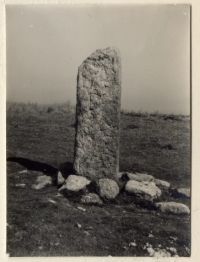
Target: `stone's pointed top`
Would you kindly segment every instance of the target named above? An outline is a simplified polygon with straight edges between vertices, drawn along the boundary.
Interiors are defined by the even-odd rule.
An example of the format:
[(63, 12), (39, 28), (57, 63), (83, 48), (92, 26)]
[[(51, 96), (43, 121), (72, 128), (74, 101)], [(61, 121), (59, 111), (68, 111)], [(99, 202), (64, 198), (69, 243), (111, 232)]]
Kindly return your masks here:
[(119, 52), (120, 53), (118, 48), (114, 47), (107, 47), (107, 48), (95, 50), (97, 51), (93, 53), (99, 52), (112, 56), (119, 56)]
[(90, 70), (96, 70), (95, 68), (103, 67), (101, 66), (103, 65), (108, 68), (113, 68), (113, 70), (118, 72), (120, 76), (121, 64), (121, 62), (120, 53), (118, 48), (110, 47), (108, 47), (103, 49), (98, 49), (85, 59), (79, 67), (78, 70), (79, 71), (86, 70), (84, 71), (88, 72), (88, 65), (91, 66)]
[(84, 62), (90, 60), (94, 59), (97, 60), (103, 59), (108, 57), (108, 56), (112, 58), (118, 58), (119, 60), (120, 54), (119, 49), (114, 47), (109, 47), (102, 49), (98, 49), (89, 56)]

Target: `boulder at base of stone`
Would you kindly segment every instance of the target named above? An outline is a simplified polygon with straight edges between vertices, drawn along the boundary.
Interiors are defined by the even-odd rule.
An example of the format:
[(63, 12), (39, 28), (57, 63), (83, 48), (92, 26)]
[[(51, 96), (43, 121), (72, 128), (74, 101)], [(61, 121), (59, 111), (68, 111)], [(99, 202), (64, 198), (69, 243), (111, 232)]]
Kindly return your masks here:
[(65, 180), (65, 179), (60, 171), (59, 171), (57, 175), (57, 185), (59, 186), (64, 184)]
[(148, 173), (129, 173), (129, 175), (128, 175), (130, 180), (135, 180), (141, 182), (143, 181), (152, 182), (154, 181), (154, 177), (151, 175), (146, 174)]
[(190, 198), (190, 188), (179, 188), (176, 190), (178, 195), (181, 197)]
[(81, 203), (86, 204), (98, 205), (102, 205), (103, 203), (99, 196), (97, 194), (93, 193), (90, 193), (86, 195), (83, 195), (81, 199)]
[(43, 188), (52, 184), (52, 178), (48, 176), (44, 175), (42, 176), (38, 176), (36, 180), (36, 184), (33, 185), (32, 188), (38, 190), (42, 189)]
[(123, 181), (123, 177), (127, 177), (127, 180), (133, 180), (141, 182), (145, 181), (149, 182), (153, 182), (154, 181), (154, 177), (145, 173), (134, 173), (124, 172), (120, 172), (118, 175), (118, 177), (122, 179)]
[(170, 187), (170, 183), (166, 181), (158, 179), (155, 179), (154, 181), (156, 185), (157, 186), (162, 188), (163, 189), (169, 189)]
[(160, 210), (160, 211), (164, 213), (181, 214), (190, 214), (190, 209), (185, 205), (181, 203), (173, 202), (159, 202), (154, 205)]
[(125, 191), (136, 196), (139, 199), (143, 200), (152, 201), (155, 199), (156, 199), (161, 196), (161, 190), (156, 186), (154, 182), (141, 182), (133, 180), (129, 180), (126, 184), (125, 187)]
[(86, 177), (74, 175), (69, 175), (67, 179), (66, 178), (65, 183), (60, 189), (59, 187), (59, 191), (65, 190), (73, 192), (77, 192), (81, 190), (84, 190), (88, 184), (90, 184), (91, 181), (86, 178)]
[(103, 179), (99, 179), (98, 183), (98, 187), (99, 195), (103, 198), (109, 200), (115, 199), (116, 197), (119, 193), (119, 187), (118, 185), (114, 180), (106, 178), (101, 178)]

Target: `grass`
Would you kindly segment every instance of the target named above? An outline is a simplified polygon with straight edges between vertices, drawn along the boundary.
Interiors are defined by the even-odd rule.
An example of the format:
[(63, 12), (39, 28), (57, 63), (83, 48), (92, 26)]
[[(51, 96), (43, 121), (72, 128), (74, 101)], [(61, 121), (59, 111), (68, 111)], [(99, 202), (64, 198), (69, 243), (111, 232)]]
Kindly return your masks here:
[[(121, 121), (120, 152), (120, 170), (144, 171), (156, 177), (169, 181), (175, 186), (190, 186), (190, 123), (188, 117), (178, 116), (166, 120), (167, 115), (159, 114), (132, 114), (122, 114)], [(137, 127), (138, 128), (130, 128), (130, 125)]]
[[(7, 240), (7, 251), (12, 256), (73, 256), (88, 255), (105, 256), (109, 255), (116, 256), (147, 256), (148, 252), (143, 248), (148, 241), (155, 248), (160, 245), (165, 248), (174, 246), (180, 256), (188, 256), (190, 252), (190, 219), (186, 217), (161, 214), (155, 211), (142, 209), (129, 202), (125, 205), (115, 204), (107, 205), (103, 207), (85, 206), (72, 202), (66, 198), (57, 196), (57, 188), (52, 186), (38, 191), (31, 189), (31, 185), (35, 182), (37, 174), (33, 172), (24, 175), (17, 172), (24, 168), (14, 163), (9, 163), (7, 169), (8, 191), (7, 195), (8, 203), (7, 215), (8, 219)], [(190, 120), (188, 116), (153, 113), (130, 112), (122, 111), (121, 118), (120, 149), (120, 169), (129, 171), (146, 172), (158, 178), (169, 181), (173, 187), (190, 187)], [(75, 110), (69, 103), (65, 104), (45, 105), (7, 103), (7, 155), (23, 157), (57, 166), (66, 161), (73, 162), (75, 130), (74, 126), (75, 118)], [(26, 188), (17, 188), (16, 183), (26, 183)], [(84, 207), (86, 211), (78, 210), (79, 206)], [(129, 245), (136, 240), (137, 246)], [(56, 204), (50, 203), (49, 199), (55, 200)], [(76, 225), (81, 224), (81, 229)], [(149, 237), (150, 232), (154, 237)]]

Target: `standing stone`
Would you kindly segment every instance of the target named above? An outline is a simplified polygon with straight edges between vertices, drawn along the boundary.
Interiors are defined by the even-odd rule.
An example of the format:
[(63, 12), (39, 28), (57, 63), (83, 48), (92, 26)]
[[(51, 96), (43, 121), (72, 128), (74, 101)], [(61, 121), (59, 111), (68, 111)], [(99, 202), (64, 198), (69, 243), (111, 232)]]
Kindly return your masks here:
[(86, 59), (79, 68), (77, 83), (77, 95), (76, 118), (76, 129), (75, 150), (74, 169), (77, 174), (91, 178), (113, 178), (117, 176), (119, 161), (119, 132), (120, 110), (121, 91), (120, 68), (120, 59), (116, 50), (112, 48), (105, 48), (107, 49), (98, 50)]

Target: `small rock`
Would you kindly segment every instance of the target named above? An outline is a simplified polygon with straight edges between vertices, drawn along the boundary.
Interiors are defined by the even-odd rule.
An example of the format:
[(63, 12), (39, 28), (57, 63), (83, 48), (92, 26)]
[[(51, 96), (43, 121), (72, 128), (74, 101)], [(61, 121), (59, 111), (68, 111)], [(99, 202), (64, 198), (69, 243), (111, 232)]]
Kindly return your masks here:
[(149, 233), (148, 237), (151, 238), (155, 237), (152, 235), (154, 234)]
[(154, 255), (155, 251), (152, 247), (147, 247), (147, 252), (148, 250), (149, 256), (153, 257), (152, 256)]
[(78, 223), (75, 225), (79, 228), (82, 228), (82, 225)]
[(91, 226), (89, 226), (85, 229), (89, 230), (93, 230), (93, 227)]
[(190, 188), (179, 188), (178, 187), (177, 192), (181, 197), (190, 198)]
[(59, 191), (66, 190), (73, 192), (77, 192), (86, 188), (86, 186), (90, 184), (91, 180), (90, 182), (86, 177), (74, 175), (69, 175), (67, 179), (66, 178), (65, 183), (60, 189), (59, 187)]
[(148, 182), (152, 182), (154, 181), (154, 177), (151, 175), (149, 175), (145, 173), (128, 173), (128, 176), (130, 180), (135, 180), (141, 182), (145, 181)]
[(146, 200), (151, 201), (161, 196), (161, 190), (156, 186), (154, 182), (141, 182), (133, 180), (129, 180), (126, 184), (125, 186), (125, 190), (129, 193), (133, 194), (143, 200)]
[(126, 179), (129, 180), (134, 180), (140, 182), (146, 181), (149, 182), (153, 182), (155, 178), (152, 176), (145, 173), (137, 173), (139, 172), (133, 173), (125, 172), (121, 172), (119, 173), (118, 174), (118, 178), (124, 179), (123, 178), (123, 176), (128, 178)]
[(158, 248), (153, 248), (151, 244), (147, 243), (143, 249), (146, 249), (149, 254), (149, 256), (154, 257), (158, 257), (156, 258), (163, 257), (171, 257), (171, 255), (168, 251), (167, 253), (167, 250)]
[(114, 180), (106, 178), (101, 178), (103, 179), (99, 179), (98, 184), (99, 189), (99, 193), (101, 197), (109, 200), (116, 198), (116, 197), (119, 193), (119, 187), (118, 185)]
[(22, 170), (17, 173), (21, 174), (28, 174), (28, 170), (26, 169), (24, 170)]
[(171, 254), (167, 251), (164, 249), (156, 249), (158, 250), (154, 250), (154, 252), (152, 256), (155, 257), (159, 258), (160, 257), (171, 257)]
[(37, 177), (36, 182), (37, 183), (33, 185), (32, 188), (32, 189), (39, 190), (43, 188), (52, 184), (52, 178), (48, 176), (45, 175)]
[(57, 202), (51, 199), (48, 199), (48, 203), (49, 202), (53, 204), (56, 204)]
[(177, 251), (176, 248), (172, 247), (167, 248), (169, 251), (175, 255), (177, 255)]
[(59, 171), (57, 175), (57, 185), (63, 185), (65, 181), (65, 178), (63, 177), (61, 172)]
[(158, 179), (154, 179), (156, 180), (153, 182), (155, 182), (156, 186), (160, 187), (164, 189), (169, 189), (170, 187), (170, 183), (166, 181)]
[(86, 204), (102, 205), (103, 203), (99, 196), (97, 194), (93, 193), (90, 193), (86, 195), (83, 195), (81, 199), (81, 203)]
[(20, 188), (24, 188), (26, 185), (27, 184), (21, 183), (22, 184), (19, 183), (15, 185), (16, 187)]
[(165, 213), (180, 214), (188, 214), (186, 215), (190, 214), (190, 210), (185, 204), (174, 202), (159, 202), (154, 205), (160, 210), (160, 211)]
[(87, 231), (84, 231), (84, 234), (88, 236), (91, 234)]
[(129, 247), (136, 247), (137, 245), (135, 241), (134, 242), (130, 242), (129, 245)]
[(77, 206), (79, 207), (76, 208), (84, 212), (87, 210), (85, 208)]

